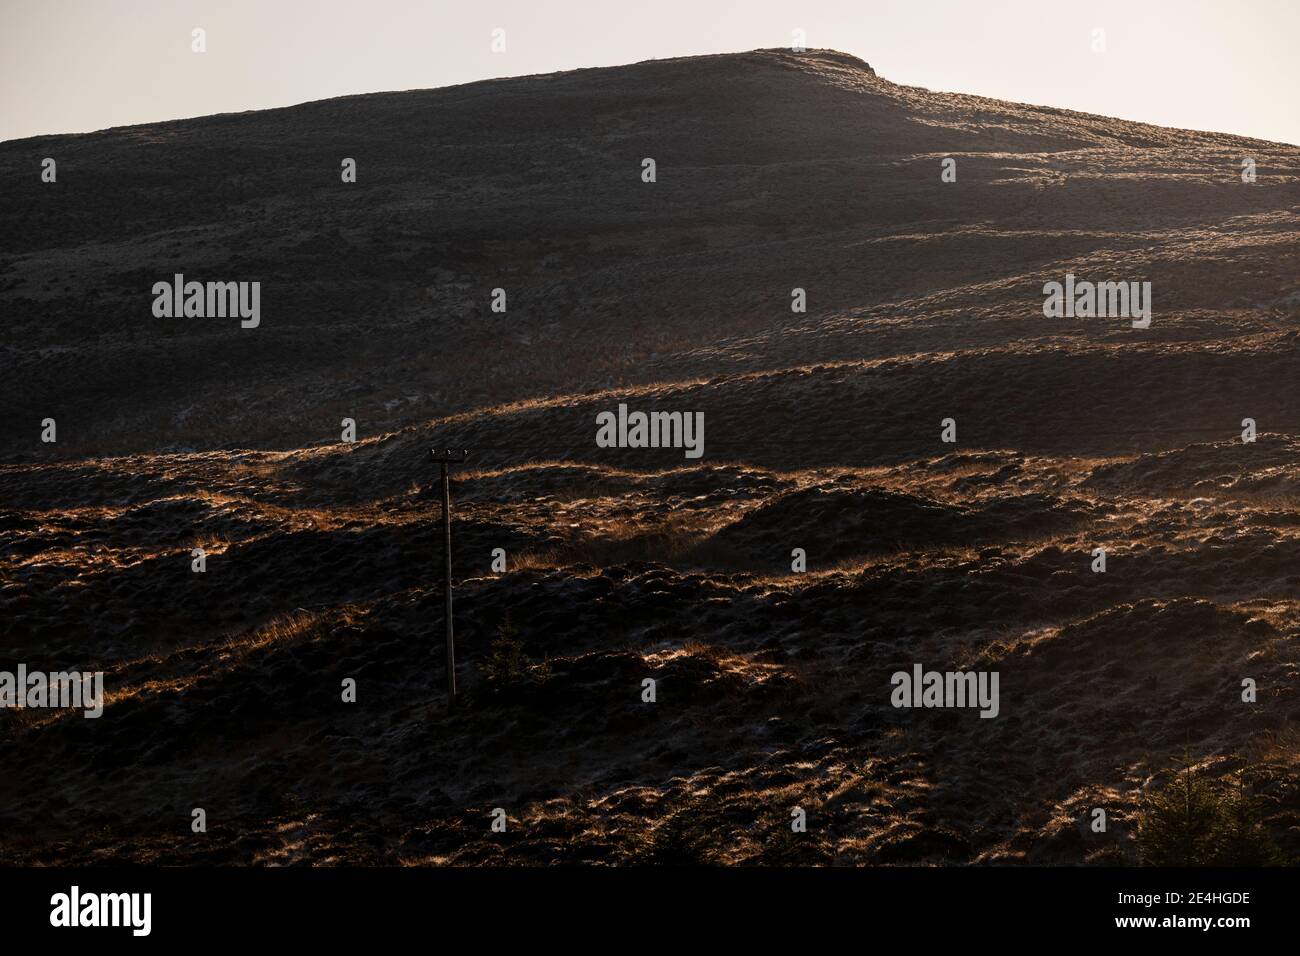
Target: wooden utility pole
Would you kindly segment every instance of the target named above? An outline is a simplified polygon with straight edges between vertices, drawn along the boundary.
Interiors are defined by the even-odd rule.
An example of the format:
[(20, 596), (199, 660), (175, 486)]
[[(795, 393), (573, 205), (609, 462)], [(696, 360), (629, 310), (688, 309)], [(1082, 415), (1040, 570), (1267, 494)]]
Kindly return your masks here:
[(444, 547), (444, 589), (445, 643), (448, 697), (447, 706), (449, 712), (455, 709), (456, 697), (455, 662), (452, 610), (451, 523), (448, 465), (463, 463), (467, 457), (467, 450), (454, 452), (449, 449), (441, 450), (433, 449), (430, 458), (440, 464)]

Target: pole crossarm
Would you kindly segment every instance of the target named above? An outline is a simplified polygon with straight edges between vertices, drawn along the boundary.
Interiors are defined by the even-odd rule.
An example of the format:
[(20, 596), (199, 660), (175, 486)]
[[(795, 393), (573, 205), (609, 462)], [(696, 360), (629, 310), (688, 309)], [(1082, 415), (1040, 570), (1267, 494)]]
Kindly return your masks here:
[(454, 451), (450, 449), (431, 449), (431, 460), (436, 463), (447, 463), (456, 464), (465, 462), (468, 455), (468, 451), (463, 449), (458, 451)]

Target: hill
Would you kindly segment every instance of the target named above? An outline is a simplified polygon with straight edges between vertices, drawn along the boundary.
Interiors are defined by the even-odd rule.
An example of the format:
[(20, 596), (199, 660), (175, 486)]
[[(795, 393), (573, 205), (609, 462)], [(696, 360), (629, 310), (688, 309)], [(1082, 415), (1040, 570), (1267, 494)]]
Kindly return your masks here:
[[(64, 711), (0, 711), (0, 859), (9, 862), (322, 863), (1132, 863), (1140, 807), (1186, 755), (1217, 787), (1243, 780), (1284, 859), (1300, 859), (1296, 668), (1300, 539), (1298, 148), (895, 85), (841, 52), (764, 50), (387, 94), (0, 144), (0, 403), (0, 668), (103, 670), (108, 701), (99, 720)], [(471, 449), (453, 484), (460, 709), (443, 712), (441, 549), (431, 446)], [(914, 668), (999, 674), (1000, 712), (891, 707), (891, 675)], [(154, 316), (154, 283), (187, 280), (261, 282), (260, 320)], [(1045, 283), (1150, 282), (1150, 327), (1119, 317), (1046, 318)], [(597, 417), (620, 408), (703, 416), (701, 452), (599, 445)], [(40, 182), (44, 156), (58, 160), (57, 183)], [(792, 808), (807, 811), (808, 833), (790, 832)], [(192, 808), (206, 809), (208, 833), (191, 833)], [(340, 442), (341, 419), (357, 421), (357, 442)], [(58, 443), (40, 442), (44, 418), (56, 419)], [(489, 830), (496, 807), (510, 817), (506, 834)], [(356, 159), (357, 182), (340, 180), (342, 159)]]

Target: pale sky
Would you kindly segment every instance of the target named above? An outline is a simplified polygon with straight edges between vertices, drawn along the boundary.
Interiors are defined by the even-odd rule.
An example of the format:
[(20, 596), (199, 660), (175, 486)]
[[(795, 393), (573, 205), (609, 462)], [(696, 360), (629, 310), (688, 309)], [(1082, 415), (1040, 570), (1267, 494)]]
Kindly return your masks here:
[[(726, 0), (135, 0), (0, 0), (0, 140), (287, 105), (347, 94), (445, 86), (482, 79), (633, 62), (646, 59), (789, 46), (794, 28), (805, 30), (808, 45), (856, 54), (894, 82), (1108, 115), (1176, 127), (1227, 132), (1300, 145), (1300, 0)], [(191, 53), (191, 30), (205, 29), (207, 52)], [(505, 29), (506, 51), (490, 51), (492, 29)], [(1096, 29), (1104, 30), (1105, 52), (1092, 51)]]

